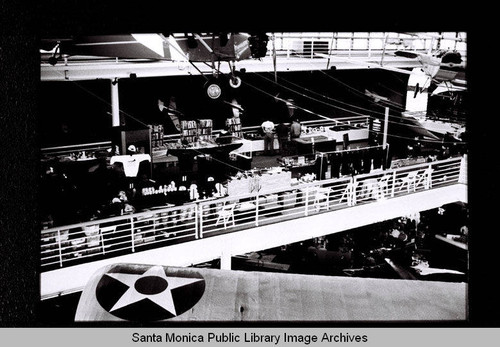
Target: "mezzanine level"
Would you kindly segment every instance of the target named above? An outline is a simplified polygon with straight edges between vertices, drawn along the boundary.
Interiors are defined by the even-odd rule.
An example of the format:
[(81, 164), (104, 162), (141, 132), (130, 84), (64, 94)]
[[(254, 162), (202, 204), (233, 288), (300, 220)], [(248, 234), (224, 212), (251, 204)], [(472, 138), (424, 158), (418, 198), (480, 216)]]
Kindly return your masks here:
[(220, 258), (222, 268), (230, 268), (231, 256), (266, 249), (338, 232), (459, 201), (467, 202), (466, 156), (386, 170), (374, 170), (366, 174), (299, 184), (286, 189), (259, 191), (250, 194), (196, 201), (181, 206), (161, 207), (148, 211), (78, 224), (42, 230), (41, 272), (41, 294), (43, 298), (81, 289), (96, 270), (105, 265), (118, 262), (188, 266)]

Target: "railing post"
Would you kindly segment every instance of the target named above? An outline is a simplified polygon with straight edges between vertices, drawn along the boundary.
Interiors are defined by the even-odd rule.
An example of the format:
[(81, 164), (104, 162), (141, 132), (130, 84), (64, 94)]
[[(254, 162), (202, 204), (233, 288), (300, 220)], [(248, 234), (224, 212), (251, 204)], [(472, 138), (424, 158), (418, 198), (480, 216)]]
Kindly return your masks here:
[(104, 256), (105, 252), (105, 247), (104, 236), (101, 228), (99, 231), (99, 233), (102, 249), (102, 253)]
[(195, 207), (195, 211), (194, 215), (195, 221), (194, 220), (195, 228), (195, 238), (198, 239), (199, 237), (199, 231), (198, 218), (198, 214), (199, 206), (196, 202)]
[(199, 214), (200, 214), (199, 219), (199, 238), (203, 238), (203, 219), (204, 207), (208, 205), (201, 205), (200, 203)]
[(432, 188), (432, 164), (429, 164), (429, 165), (426, 171), (425, 184), (425, 189), (429, 189)]
[(309, 188), (308, 186), (305, 190), (305, 216), (308, 216), (309, 197)]
[(396, 178), (396, 171), (393, 171), (392, 183), (391, 196), (392, 197), (394, 197), (395, 192)]
[(62, 253), (61, 236), (60, 229), (57, 230), (58, 240), (58, 245), (59, 257), (60, 267), (63, 267), (62, 257)]
[(357, 201), (356, 200), (357, 181), (357, 177), (353, 177), (352, 180), (352, 190), (351, 195), (352, 193), (351, 202), (351, 206), (352, 206), (356, 205)]
[(134, 224), (133, 217), (130, 218), (131, 230), (131, 240), (132, 252), (135, 252), (135, 247), (134, 230)]
[(467, 154), (463, 154), (461, 159), (460, 160), (459, 172), (458, 179), (458, 183), (468, 184), (467, 183)]
[(255, 205), (256, 207), (256, 213), (255, 218), (256, 216), (255, 222), (255, 226), (259, 226), (259, 195), (257, 191), (256, 197), (256, 201)]

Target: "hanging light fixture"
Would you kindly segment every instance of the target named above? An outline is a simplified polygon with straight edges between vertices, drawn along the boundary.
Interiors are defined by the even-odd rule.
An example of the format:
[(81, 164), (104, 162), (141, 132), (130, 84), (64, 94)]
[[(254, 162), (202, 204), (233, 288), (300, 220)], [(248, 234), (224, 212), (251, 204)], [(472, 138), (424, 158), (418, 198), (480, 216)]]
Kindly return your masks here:
[(207, 90), (207, 95), (212, 99), (217, 99), (221, 96), (222, 92), (221, 87), (216, 83), (212, 83), (208, 85)]
[(222, 90), (218, 80), (216, 77), (211, 77), (213, 78), (209, 78), (205, 84), (205, 89), (207, 94), (209, 98), (214, 100), (219, 98), (222, 94)]

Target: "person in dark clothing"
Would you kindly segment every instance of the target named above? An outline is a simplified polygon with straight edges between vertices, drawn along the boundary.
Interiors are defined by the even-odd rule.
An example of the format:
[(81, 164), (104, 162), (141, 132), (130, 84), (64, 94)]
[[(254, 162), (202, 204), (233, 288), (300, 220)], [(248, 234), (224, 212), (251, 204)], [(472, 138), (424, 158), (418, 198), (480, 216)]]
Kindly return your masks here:
[(329, 155), (329, 159), (331, 164), (331, 177), (334, 178), (338, 178), (340, 175), (340, 169), (342, 161), (342, 157), (340, 152), (336, 152)]
[(288, 142), (289, 136), (289, 129), (287, 125), (282, 122), (280, 122), (276, 127), (276, 134), (278, 139), (279, 147), (280, 154), (283, 155), (285, 154), (286, 143)]
[(361, 149), (362, 167), (362, 172), (365, 173), (369, 173), (371, 170), (372, 162), (372, 158), (370, 154), (370, 149), (363, 149), (362, 151)]
[(382, 164), (382, 156), (383, 156), (381, 147), (372, 147), (369, 149), (370, 155), (370, 156), (373, 160), (373, 169), (377, 169), (381, 168)]
[(362, 173), (362, 162), (361, 151), (359, 150), (355, 150), (350, 153), (351, 157), (354, 174), (358, 174)]
[(352, 159), (351, 152), (349, 151), (343, 151), (345, 152), (341, 152), (341, 174), (344, 175), (348, 175), (352, 173)]

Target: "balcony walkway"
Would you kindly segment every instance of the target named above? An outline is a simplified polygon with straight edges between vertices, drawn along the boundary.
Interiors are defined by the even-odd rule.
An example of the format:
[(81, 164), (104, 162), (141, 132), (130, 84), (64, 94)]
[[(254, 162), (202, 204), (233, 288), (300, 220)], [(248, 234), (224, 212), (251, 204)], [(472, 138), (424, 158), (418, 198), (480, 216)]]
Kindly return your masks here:
[[(282, 207), (277, 211), (262, 205), (266, 204), (259, 195), (251, 195), (255, 208), (246, 214), (233, 215), (234, 227), (231, 220), (227, 220), (227, 225), (214, 222), (221, 209), (210, 212), (215, 201), (193, 204), (194, 214), (187, 218), (183, 228), (176, 233), (170, 233), (170, 238), (159, 242), (157, 237), (149, 237), (145, 234), (139, 240), (136, 236), (142, 232), (137, 225), (137, 218), (148, 213), (135, 214), (133, 218), (124, 216), (120, 218), (131, 218), (132, 229), (127, 230), (127, 240), (122, 242), (122, 247), (115, 253), (111, 250), (105, 252), (104, 241), (99, 245), (99, 238), (95, 247), (103, 251), (78, 257), (79, 262), (73, 264), (62, 257), (60, 248), (58, 261), (44, 268), (42, 254), (41, 297), (49, 297), (62, 293), (81, 290), (95, 271), (103, 266), (119, 262), (145, 264), (157, 264), (184, 267), (221, 258), (221, 268), (229, 269), (232, 256), (271, 248), (338, 232), (438, 207), (448, 203), (459, 202), (467, 202), (467, 186), (463, 180), (465, 168), (460, 158), (456, 158), (434, 163), (432, 177), (432, 184), (404, 184), (409, 172), (416, 171), (425, 172), (430, 164), (424, 164), (392, 170), (386, 170), (382, 173), (359, 175), (353, 179), (358, 183), (351, 197), (344, 202), (343, 194), (352, 181), (341, 179), (320, 181), (324, 189), (329, 183), (332, 198), (327, 205), (320, 205), (308, 195), (309, 188), (316, 187), (318, 182), (310, 183), (302, 188), (306, 195), (301, 197), (294, 196), (294, 203), (287, 203), (288, 192), (283, 192)], [(381, 177), (392, 176), (392, 182), (387, 187), (387, 197), (376, 199), (370, 196), (366, 197), (362, 187), (376, 179), (381, 183)], [(233, 197), (216, 200), (218, 204), (234, 201)], [(75, 256), (74, 248), (70, 247), (69, 255)], [(183, 207), (168, 208), (180, 212)], [(42, 237), (50, 231), (43, 230)], [(158, 218), (149, 216), (153, 221)], [(60, 268), (55, 268), (59, 261)]]

